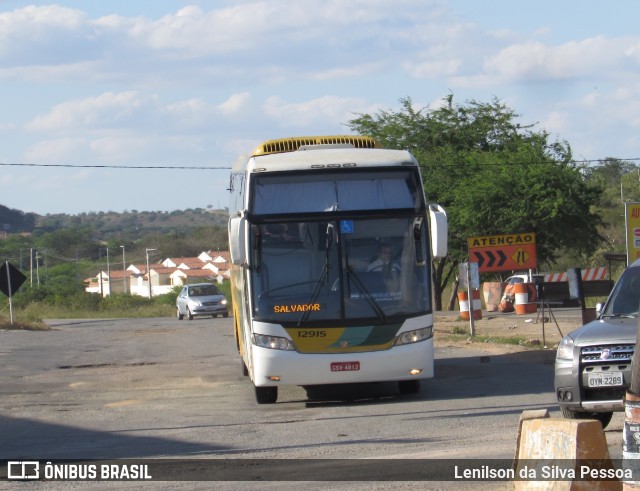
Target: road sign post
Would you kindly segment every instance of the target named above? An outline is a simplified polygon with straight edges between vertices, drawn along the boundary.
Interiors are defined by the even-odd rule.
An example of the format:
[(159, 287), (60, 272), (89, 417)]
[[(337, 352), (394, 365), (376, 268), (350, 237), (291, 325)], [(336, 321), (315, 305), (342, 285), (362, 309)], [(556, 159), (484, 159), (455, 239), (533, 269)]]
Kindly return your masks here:
[(459, 268), (460, 287), (467, 290), (467, 297), (469, 305), (470, 336), (475, 336), (475, 315), (473, 289), (480, 289), (478, 266), (477, 263), (472, 263), (466, 262), (464, 263), (460, 263)]
[(26, 279), (25, 275), (7, 261), (0, 267), (0, 289), (9, 299), (10, 323), (13, 324), (13, 316), (12, 299), (13, 293), (17, 291)]

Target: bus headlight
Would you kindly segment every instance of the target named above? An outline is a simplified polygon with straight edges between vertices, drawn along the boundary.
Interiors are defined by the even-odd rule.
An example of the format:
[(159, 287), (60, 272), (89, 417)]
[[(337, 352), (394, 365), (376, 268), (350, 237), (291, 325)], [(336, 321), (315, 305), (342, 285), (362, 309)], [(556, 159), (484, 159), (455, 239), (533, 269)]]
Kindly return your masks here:
[(405, 332), (399, 335), (397, 340), (395, 344), (398, 345), (410, 344), (420, 342), (428, 339), (432, 337), (432, 327), (427, 327), (416, 330)]
[(252, 337), (253, 344), (257, 346), (270, 349), (281, 350), (292, 350), (294, 349), (292, 345), (288, 339), (282, 337), (272, 336), (263, 335), (254, 333)]

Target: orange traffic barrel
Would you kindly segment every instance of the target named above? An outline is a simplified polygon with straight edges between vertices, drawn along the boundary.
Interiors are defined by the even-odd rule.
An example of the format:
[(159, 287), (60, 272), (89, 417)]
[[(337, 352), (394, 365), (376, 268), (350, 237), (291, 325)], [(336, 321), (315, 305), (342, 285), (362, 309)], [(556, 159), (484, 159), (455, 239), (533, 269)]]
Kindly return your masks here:
[[(458, 294), (458, 298), (460, 310), (460, 317), (465, 320), (470, 320), (468, 295), (467, 291), (459, 291)], [(482, 319), (482, 315), (480, 295), (480, 290), (473, 290), (472, 292), (473, 300), (472, 304), (474, 319)]]
[(515, 310), (516, 314), (528, 314), (537, 312), (536, 295), (536, 289), (534, 284), (530, 283), (517, 283), (514, 285), (515, 295)]

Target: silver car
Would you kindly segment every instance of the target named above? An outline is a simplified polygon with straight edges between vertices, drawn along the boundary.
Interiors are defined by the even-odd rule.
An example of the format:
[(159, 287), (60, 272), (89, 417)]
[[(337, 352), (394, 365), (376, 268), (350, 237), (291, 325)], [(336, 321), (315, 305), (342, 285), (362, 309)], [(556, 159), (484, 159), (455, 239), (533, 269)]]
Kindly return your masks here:
[(616, 283), (597, 319), (581, 327), (565, 336), (560, 343), (556, 354), (554, 386), (559, 406), (565, 418), (584, 419), (598, 419), (605, 428), (610, 421), (614, 411), (624, 411), (624, 395), (630, 386), (632, 369), (631, 365), (635, 346), (640, 298), (640, 260), (637, 260), (626, 269)]
[(228, 312), (227, 301), (225, 297), (216, 286), (210, 283), (199, 283), (184, 286), (181, 291), (176, 300), (177, 312), (177, 317), (180, 321), (186, 316), (190, 321), (196, 316), (210, 316), (214, 317), (221, 315), (228, 318)]

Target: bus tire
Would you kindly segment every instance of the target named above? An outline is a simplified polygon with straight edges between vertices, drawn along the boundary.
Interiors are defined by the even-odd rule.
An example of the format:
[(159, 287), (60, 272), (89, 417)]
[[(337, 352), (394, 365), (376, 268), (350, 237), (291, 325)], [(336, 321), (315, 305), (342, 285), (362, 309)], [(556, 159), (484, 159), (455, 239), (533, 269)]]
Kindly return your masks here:
[(278, 387), (255, 387), (255, 392), (256, 400), (258, 404), (273, 404), (276, 402), (278, 394)]
[(420, 391), (420, 380), (403, 380), (398, 383), (400, 393), (405, 394), (414, 394)]
[(249, 376), (249, 371), (244, 361), (241, 356), (240, 361), (241, 361), (242, 375), (244, 376)]

